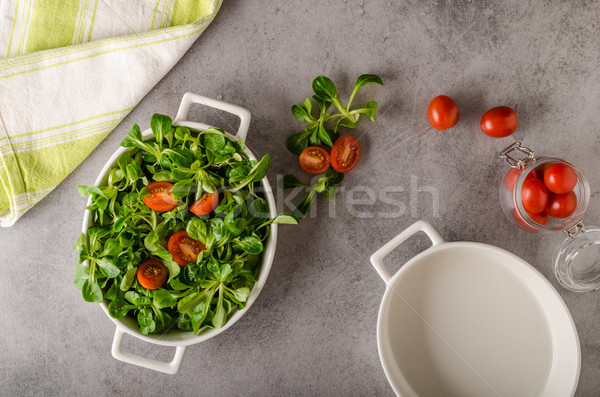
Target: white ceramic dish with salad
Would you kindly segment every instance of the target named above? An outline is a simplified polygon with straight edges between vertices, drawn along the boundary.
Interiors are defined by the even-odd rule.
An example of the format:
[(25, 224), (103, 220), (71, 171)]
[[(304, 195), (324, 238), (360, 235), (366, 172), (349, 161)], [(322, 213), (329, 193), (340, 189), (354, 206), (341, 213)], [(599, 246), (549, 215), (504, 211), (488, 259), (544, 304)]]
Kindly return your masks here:
[[(219, 278), (209, 271), (204, 270), (204, 283), (212, 286), (212, 295), (208, 297), (205, 306), (209, 307), (201, 310), (196, 308), (194, 312), (190, 311), (187, 319), (188, 323), (183, 326), (191, 328), (193, 323), (192, 317), (193, 313), (199, 324), (194, 324), (194, 328), (193, 332), (178, 329), (179, 324), (174, 325), (177, 321), (173, 318), (174, 309), (166, 308), (172, 311), (169, 320), (170, 326), (162, 330), (159, 326), (167, 323), (163, 316), (160, 308), (170, 304), (179, 307), (173, 299), (179, 299), (178, 303), (196, 294), (198, 298), (192, 301), (196, 305), (204, 287), (205, 291), (208, 287), (198, 285), (197, 289), (191, 291), (171, 289), (171, 285), (182, 285), (178, 281), (177, 277), (173, 278), (171, 274), (168, 281), (163, 280), (166, 292), (161, 288), (163, 298), (167, 295), (169, 303), (160, 303), (156, 305), (156, 296), (154, 291), (145, 289), (139, 286), (137, 281), (133, 275), (126, 276), (127, 269), (133, 274), (140, 270), (136, 266), (142, 266), (138, 263), (125, 265), (120, 269), (114, 270), (114, 265), (107, 270), (105, 266), (111, 265), (102, 261), (102, 254), (90, 254), (91, 248), (85, 247), (85, 252), (80, 254), (82, 265), (78, 265), (78, 275), (76, 279), (76, 284), (85, 291), (83, 292), (84, 298), (88, 301), (99, 301), (98, 295), (94, 296), (98, 291), (98, 281), (95, 281), (92, 274), (91, 281), (94, 285), (90, 286), (90, 280), (89, 259), (85, 259), (95, 255), (99, 257), (94, 259), (101, 264), (94, 263), (96, 271), (104, 275), (112, 273), (110, 269), (120, 272), (112, 282), (115, 286), (114, 291), (110, 292), (106, 290), (111, 282), (104, 281), (102, 300), (99, 304), (103, 310), (116, 326), (115, 334), (112, 347), (112, 354), (114, 358), (128, 363), (171, 374), (175, 373), (179, 370), (183, 357), (186, 346), (201, 342), (211, 338), (219, 334), (232, 326), (245, 314), (248, 309), (256, 299), (265, 283), (272, 264), (276, 246), (277, 230), (277, 224), (265, 222), (271, 229), (267, 232), (262, 230), (260, 235), (265, 240), (261, 242), (264, 247), (260, 255), (251, 255), (240, 249), (239, 257), (243, 257), (238, 262), (251, 257), (256, 261), (261, 263), (253, 263), (255, 280), (252, 284), (244, 283), (243, 277), (237, 276), (240, 281), (233, 281), (233, 284), (243, 285), (239, 289), (234, 290), (231, 284), (219, 283)], [(250, 114), (248, 110), (222, 101), (190, 93), (186, 93), (183, 98), (177, 115), (172, 124), (173, 128), (168, 125), (171, 134), (170, 139), (173, 140), (173, 131), (176, 127), (187, 127), (187, 129), (198, 132), (205, 132), (213, 128), (203, 123), (188, 121), (187, 118), (188, 112), (192, 104), (199, 104), (217, 109), (237, 115), (240, 119), (240, 125), (236, 135), (223, 132), (225, 137), (234, 142), (244, 141), (248, 131), (250, 119)], [(126, 333), (131, 335), (141, 340), (154, 344), (176, 347), (174, 358), (169, 362), (162, 362), (147, 358), (138, 356), (128, 352), (123, 351), (121, 347), (123, 338)], [(112, 182), (111, 178), (121, 178), (123, 173), (128, 173), (129, 170), (114, 173), (113, 171), (118, 165), (118, 161), (126, 153), (130, 151), (131, 147), (120, 147), (110, 158), (104, 166), (95, 182), (95, 187), (100, 187)], [(265, 214), (267, 219), (271, 221), (277, 217), (276, 207), (271, 188), (266, 177), (261, 173), (260, 181), (255, 181), (249, 185), (260, 185), (263, 190), (260, 197), (268, 203), (268, 214)], [(98, 217), (92, 213), (98, 205), (92, 204), (92, 196), (88, 201), (88, 207), (93, 210), (86, 209), (83, 221), (82, 230), (83, 234), (82, 237), (83, 245), (89, 244), (87, 241), (89, 228), (94, 224), (93, 217)], [(236, 241), (228, 245), (220, 246), (218, 240), (214, 247), (214, 252), (219, 252), (224, 255), (223, 250), (228, 250), (236, 252), (235, 250), (242, 246), (243, 239), (240, 236)], [(244, 153), (249, 163), (248, 167), (250, 167), (258, 162), (252, 152), (240, 142), (237, 150)], [(142, 133), (142, 140), (149, 142), (155, 140), (155, 135), (151, 128)], [(203, 219), (198, 223), (204, 224), (208, 224), (209, 230), (212, 225), (209, 218), (212, 216), (216, 219), (217, 215), (210, 215), (205, 217), (198, 217)], [(120, 307), (110, 307), (106, 298), (109, 293), (113, 298), (112, 305), (118, 299), (120, 303)], [(131, 294), (123, 298), (124, 291), (118, 291), (117, 280), (121, 280), (119, 285), (127, 284), (123, 287), (128, 289), (127, 293)], [(212, 326), (206, 319), (211, 316), (213, 324), (215, 324), (215, 317), (225, 315), (225, 319), (221, 318), (216, 326)], [(157, 217), (160, 221), (161, 213), (149, 211), (154, 218), (155, 228), (159, 230), (160, 226), (156, 226)], [(147, 306), (134, 307), (135, 305), (130, 303), (139, 298), (139, 302), (147, 302)], [(220, 269), (217, 265), (215, 272), (224, 277), (227, 276), (222, 273), (224, 264), (220, 264)], [(247, 226), (245, 230), (251, 230), (252, 236), (256, 234), (257, 226)], [(114, 313), (121, 309), (122, 313), (117, 316), (123, 318), (116, 318), (108, 313), (112, 311)], [(122, 202), (117, 206), (115, 213), (119, 213), (119, 211), (124, 204), (125, 199), (121, 199)], [(148, 317), (148, 321), (142, 320), (139, 317), (143, 311)], [(108, 243), (104, 241), (102, 247), (103, 251), (109, 251)], [(110, 224), (111, 230), (121, 230), (121, 225), (117, 226)], [(227, 208), (222, 213), (222, 219), (226, 221)], [(120, 259), (114, 259), (106, 254), (109, 261), (118, 262)], [(238, 310), (231, 302), (237, 302), (242, 309)], [(203, 320), (197, 320), (203, 310), (204, 315)], [(239, 208), (235, 211), (239, 211), (240, 206), (233, 205), (228, 208)], [(222, 234), (220, 230), (219, 235), (226, 234), (225, 230), (225, 226), (223, 226)], [(177, 265), (173, 265), (173, 261), (169, 261), (178, 273)], [(244, 220), (242, 226), (253, 222)], [(237, 160), (228, 160), (228, 163), (234, 164)], [(121, 241), (121, 235), (112, 240)], [(131, 315), (134, 312), (138, 314), (138, 319)], [(161, 180), (168, 180), (169, 176), (157, 179)], [(97, 191), (90, 187), (82, 187), (85, 189)], [(158, 254), (165, 256), (172, 257), (163, 252)], [(189, 231), (191, 221), (188, 221), (187, 230)], [(161, 323), (157, 324), (159, 319), (154, 316), (160, 316)], [(231, 272), (231, 266), (226, 267), (227, 271)], [(129, 254), (129, 258), (134, 258), (134, 254)], [(148, 259), (147, 254), (143, 254), (143, 258)], [(185, 266), (181, 266), (181, 272), (185, 270)], [(217, 300), (217, 308), (212, 307)], [(255, 191), (251, 191), (251, 195), (255, 195)], [(153, 250), (149, 255), (156, 254)], [(231, 219), (238, 214), (232, 214)], [(214, 157), (210, 161), (217, 161)], [(156, 158), (156, 165), (160, 161)], [(200, 197), (196, 197), (196, 201), (199, 201)], [(219, 221), (219, 225), (223, 225), (222, 221)], [(136, 259), (128, 261), (134, 263)], [(175, 214), (174, 218), (178, 216), (184, 216)], [(195, 264), (189, 263), (188, 267)], [(228, 142), (227, 146), (233, 146)], [(117, 197), (123, 197), (122, 193)], [(130, 242), (124, 242), (126, 246)], [(233, 255), (230, 251), (227, 255)], [(131, 280), (124, 282), (126, 278)], [(188, 299), (188, 305), (192, 300)], [(238, 154), (236, 159), (241, 158)], [(232, 262), (232, 266), (235, 267), (234, 262)], [(151, 176), (156, 178), (156, 174)], [(125, 175), (126, 179), (130, 175)], [(191, 198), (194, 193), (190, 193)], [(221, 193), (220, 197), (226, 193)], [(144, 195), (140, 193), (140, 198)], [(119, 215), (114, 215), (115, 219)], [(123, 239), (127, 241), (127, 236)], [(81, 247), (82, 243), (77, 244)], [(206, 242), (207, 247), (210, 243)], [(215, 257), (219, 254), (214, 253)], [(137, 289), (133, 290), (134, 285)], [(183, 133), (178, 132), (180, 136)], [(207, 234), (210, 232), (203, 231)], [(185, 148), (185, 140), (183, 146)], [(134, 164), (132, 168), (136, 168)], [(195, 168), (192, 164), (191, 168)], [(137, 172), (132, 170), (134, 174)], [(164, 218), (165, 222), (168, 218)], [(118, 254), (115, 258), (119, 258)], [(146, 297), (142, 296), (146, 293)], [(130, 315), (126, 315), (129, 311)], [(174, 190), (173, 197), (175, 197)], [(138, 199), (138, 206), (140, 202)], [(106, 215), (99, 215), (103, 217)], [(251, 239), (254, 237), (247, 237)], [(187, 211), (187, 205), (185, 211)], [(160, 330), (160, 332), (154, 332)]]

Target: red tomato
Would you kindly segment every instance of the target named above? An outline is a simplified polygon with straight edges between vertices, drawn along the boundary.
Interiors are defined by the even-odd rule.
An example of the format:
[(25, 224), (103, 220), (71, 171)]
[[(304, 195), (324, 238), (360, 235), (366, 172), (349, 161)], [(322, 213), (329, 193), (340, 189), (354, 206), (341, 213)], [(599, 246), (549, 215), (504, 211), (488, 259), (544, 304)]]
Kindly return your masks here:
[(543, 175), (544, 182), (547, 188), (552, 192), (558, 194), (564, 194), (573, 190), (577, 183), (577, 176), (574, 170), (568, 165), (560, 163), (557, 163), (547, 168)]
[(537, 169), (536, 170), (535, 168), (531, 170), (527, 176), (526, 179), (537, 178), (539, 179), (539, 175), (540, 175)]
[(451, 128), (457, 124), (459, 120), (459, 108), (453, 99), (444, 95), (436, 96), (429, 104), (428, 109), (428, 120), (432, 127), (438, 130), (445, 130)]
[(511, 108), (504, 106), (496, 107), (489, 110), (483, 115), (480, 125), (483, 132), (489, 136), (497, 138), (506, 137), (514, 133), (518, 125), (518, 118), (516, 112)]
[(512, 192), (517, 179), (521, 172), (522, 171), (518, 168), (511, 168), (506, 174), (504, 178), (504, 183), (507, 189), (508, 190)]
[(545, 163), (537, 167), (537, 171), (539, 176), (541, 176), (540, 180), (541, 179), (543, 179), (545, 171), (555, 163)]
[(571, 215), (575, 211), (577, 204), (577, 198), (574, 192), (571, 191), (564, 194), (550, 194), (549, 200), (547, 204), (546, 209), (547, 214), (553, 217), (558, 218), (566, 218)]
[(149, 259), (140, 264), (137, 271), (137, 278), (140, 285), (145, 288), (152, 289), (157, 289), (161, 287), (164, 283), (166, 281), (168, 272), (166, 266), (160, 261), (156, 259)]
[[(512, 192), (517, 179), (523, 170), (516, 168), (511, 168), (507, 173), (504, 178), (504, 182), (508, 190)], [(528, 173), (525, 179), (526, 180), (534, 178), (537, 178), (537, 170), (534, 169)]]
[(181, 266), (186, 266), (188, 263), (195, 262), (200, 252), (207, 248), (199, 241), (191, 238), (186, 231), (180, 231), (171, 236), (168, 242), (168, 251), (173, 256), (173, 260)]
[(332, 148), (330, 157), (331, 161), (331, 165), (337, 172), (344, 173), (348, 172), (354, 168), (358, 162), (361, 154), (361, 146), (359, 141), (354, 137), (347, 135), (343, 135), (337, 139)]
[(521, 216), (515, 208), (513, 211), (513, 216), (514, 218), (517, 222), (520, 228), (526, 231), (533, 233), (537, 233), (538, 231), (537, 229), (530, 225), (526, 223), (526, 222)]
[(173, 199), (171, 192), (173, 185), (172, 183), (161, 181), (157, 181), (149, 184), (147, 187), (151, 195), (142, 198), (143, 201), (150, 209), (161, 212), (172, 210), (177, 205), (177, 201)]
[(305, 171), (312, 174), (320, 174), (326, 171), (330, 166), (330, 160), (329, 153), (324, 149), (320, 147), (316, 146), (310, 146), (303, 150), (299, 158), (299, 163), (301, 168)]
[(219, 201), (219, 197), (217, 192), (213, 193), (204, 193), (200, 200), (196, 201), (190, 205), (189, 210), (196, 215), (206, 215), (212, 212), (218, 205)]
[(543, 182), (539, 179), (533, 178), (535, 179), (529, 179), (524, 182), (521, 189), (521, 198), (523, 206), (528, 213), (533, 214), (537, 214), (545, 210), (549, 197), (549, 193)]
[(536, 214), (532, 214), (528, 213), (529, 217), (533, 220), (539, 224), (544, 225), (548, 224), (549, 218), (548, 214), (544, 211), (541, 212)]

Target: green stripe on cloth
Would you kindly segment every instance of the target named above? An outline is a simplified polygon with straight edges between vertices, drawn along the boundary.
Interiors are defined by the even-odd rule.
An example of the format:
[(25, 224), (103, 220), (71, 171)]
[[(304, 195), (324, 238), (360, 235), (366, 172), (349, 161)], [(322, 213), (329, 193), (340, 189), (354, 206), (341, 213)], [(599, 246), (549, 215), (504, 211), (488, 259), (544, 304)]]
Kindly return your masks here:
[(170, 18), (169, 17), (171, 13), (173, 2), (173, 0), (165, 0), (165, 4), (163, 8), (163, 10), (160, 28), (165, 28), (169, 27), (169, 22)]
[(91, 41), (93, 29), (97, 11), (98, 4), (98, 0), (95, 0), (95, 3), (93, 11), (91, 23), (89, 31), (87, 40), (88, 42)]
[(6, 192), (8, 191), (2, 186), (0, 186), (0, 214), (6, 211), (10, 208), (10, 204), (9, 197)]
[(28, 53), (70, 45), (72, 40), (77, 21), (78, 7), (79, 1), (51, 0), (44, 1), (42, 6), (38, 6), (34, 7), (27, 43), (27, 51)]
[(25, 38), (27, 35), (29, 24), (29, 19), (31, 12), (32, 0), (25, 0), (22, 9), (21, 16), (21, 20), (19, 26), (19, 31), (17, 39), (16, 55), (21, 55), (25, 54)]
[[(59, 184), (65, 176), (72, 172), (75, 168), (106, 136), (111, 131), (107, 131), (103, 134), (82, 139), (75, 142), (68, 142), (45, 148), (23, 153), (8, 159), (4, 155), (2, 160), (8, 160), (5, 164), (5, 168), (0, 169), (0, 181), (4, 188), (3, 197), (0, 201), (0, 214), (12, 208), (16, 211), (29, 208)], [(29, 199), (20, 201), (16, 196), (47, 189), (48, 191), (35, 197), (35, 202)], [(21, 171), (27, 169), (35, 169), (39, 172), (33, 173), (21, 172), (22, 179), (14, 177), (15, 170)], [(5, 199), (8, 192), (9, 200)]]
[[(2, 162), (4, 167), (0, 171), (0, 181), (5, 191), (5, 193), (9, 198), (9, 208), (14, 209), (18, 209), (15, 200), (15, 196), (26, 193), (27, 191), (23, 181), (23, 172), (18, 157), (13, 153), (8, 154), (2, 155)], [(7, 210), (8, 208), (0, 208), (0, 214)]]
[(192, 23), (203, 16), (211, 13), (211, 8), (213, 5), (211, 0), (202, 0), (195, 4), (191, 4), (189, 1), (183, 0), (175, 0), (171, 21), (171, 26), (177, 26)]
[(151, 23), (150, 30), (154, 30), (155, 29), (156, 15), (158, 11), (159, 3), (160, 5), (160, 0), (156, 0), (156, 2), (155, 6)]
[(10, 53), (16, 25), (19, 8), (19, 1), (17, 0), (16, 2), (15, 9), (11, 31), (9, 38), (7, 53), (6, 58), (10, 57)]
[(73, 43), (74, 44), (79, 44), (83, 43), (89, 10), (90, 3), (89, 0), (85, 0), (80, 5), (81, 11), (80, 9), (79, 27), (76, 33), (77, 34)]
[(27, 188), (26, 191), (37, 191), (54, 187), (82, 161), (86, 158), (89, 153), (107, 136), (110, 131), (109, 129), (103, 133), (75, 141), (58, 144), (53, 146), (18, 154), (21, 169), (40, 169), (42, 172), (24, 174), (24, 184)]

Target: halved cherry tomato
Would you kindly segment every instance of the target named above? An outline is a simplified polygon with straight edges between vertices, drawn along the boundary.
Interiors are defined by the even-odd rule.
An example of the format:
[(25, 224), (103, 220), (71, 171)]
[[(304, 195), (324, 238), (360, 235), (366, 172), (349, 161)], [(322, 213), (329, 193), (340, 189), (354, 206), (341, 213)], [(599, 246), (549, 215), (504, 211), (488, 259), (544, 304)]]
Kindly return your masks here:
[(514, 133), (518, 125), (518, 120), (517, 113), (511, 108), (504, 106), (496, 107), (489, 110), (483, 115), (480, 124), (482, 131), (489, 136), (497, 138), (506, 137)]
[(521, 198), (523, 206), (528, 213), (535, 214), (542, 212), (546, 207), (549, 197), (549, 193), (543, 182), (539, 179), (533, 178), (535, 179), (529, 179), (524, 182), (521, 189)]
[[(507, 173), (504, 178), (504, 182), (507, 189), (512, 192), (514, 188), (517, 179), (523, 170), (519, 168), (511, 168)], [(537, 178), (537, 170), (535, 169), (531, 171), (527, 170), (528, 173), (525, 179), (526, 180), (534, 178)]]
[(330, 157), (331, 161), (331, 165), (336, 172), (345, 173), (350, 171), (355, 167), (359, 160), (361, 153), (361, 146), (359, 140), (349, 135), (343, 135), (337, 139), (332, 148)]
[(557, 163), (547, 168), (543, 175), (544, 182), (547, 188), (552, 192), (558, 194), (564, 194), (573, 190), (577, 183), (577, 176), (572, 167), (562, 163)]
[(163, 181), (157, 181), (149, 184), (147, 187), (150, 192), (150, 195), (142, 198), (143, 201), (150, 209), (161, 212), (172, 210), (177, 205), (177, 201), (173, 199), (171, 192), (173, 184)]
[(299, 158), (299, 163), (301, 168), (305, 171), (312, 174), (320, 174), (326, 171), (330, 166), (330, 160), (329, 153), (324, 149), (320, 147), (316, 146), (310, 146), (303, 150)]
[(204, 193), (200, 200), (197, 201), (190, 205), (189, 210), (196, 215), (206, 215), (212, 212), (218, 205), (219, 201), (219, 197), (217, 192), (213, 193)]
[(575, 210), (577, 206), (577, 198), (574, 192), (570, 191), (570, 192), (563, 194), (550, 194), (549, 200), (547, 204), (546, 209), (547, 214), (553, 217), (558, 218), (566, 218), (572, 214)]
[(191, 238), (186, 231), (179, 231), (171, 236), (168, 242), (168, 251), (172, 256), (174, 261), (178, 263), (181, 266), (186, 266), (188, 263), (195, 262), (200, 252), (204, 250), (205, 246), (199, 241)]
[(430, 102), (428, 108), (428, 119), (432, 127), (438, 130), (445, 130), (451, 128), (457, 124), (459, 120), (459, 108), (453, 99), (444, 95), (439, 95)]
[(167, 278), (168, 272), (166, 266), (160, 261), (156, 259), (148, 259), (139, 265), (137, 272), (137, 278), (140, 285), (145, 288), (152, 289), (157, 289), (161, 287), (165, 282)]

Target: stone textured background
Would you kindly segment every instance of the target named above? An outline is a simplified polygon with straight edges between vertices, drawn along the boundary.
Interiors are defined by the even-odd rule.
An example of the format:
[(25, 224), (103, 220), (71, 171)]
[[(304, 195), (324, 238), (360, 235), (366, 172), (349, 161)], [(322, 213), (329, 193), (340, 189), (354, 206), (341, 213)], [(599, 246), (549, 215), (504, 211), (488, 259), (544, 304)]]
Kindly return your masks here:
[[(377, 312), (385, 287), (368, 261), (370, 254), (417, 219), (428, 219), (447, 241), (482, 241), (510, 250), (532, 264), (557, 288), (573, 315), (581, 339), (582, 367), (577, 396), (597, 396), (600, 389), (600, 294), (576, 294), (560, 288), (552, 273), (552, 253), (563, 234), (532, 235), (517, 229), (504, 218), (498, 203), (497, 188), (507, 168), (496, 154), (516, 138), (539, 153), (558, 155), (579, 165), (591, 180), (592, 200), (584, 222), (600, 225), (600, 99), (600, 9), (598, 1), (467, 1), (319, 0), (289, 1), (227, 0), (213, 24), (167, 76), (75, 172), (12, 228), (0, 230), (0, 395), (18, 395), (393, 395), (379, 362), (376, 341)], [(115, 361), (110, 354), (114, 326), (97, 305), (85, 303), (73, 285), (73, 244), (79, 234), (85, 200), (78, 195), (75, 184), (92, 184), (102, 165), (135, 121), (145, 130), (154, 111), (175, 116), (181, 96), (189, 90), (246, 107), (253, 115), (248, 143), (257, 155), (272, 154), (271, 182), (286, 172), (302, 176), (294, 156), (285, 150), (285, 138), (301, 126), (290, 114), (290, 106), (309, 96), (311, 79), (322, 73), (332, 78), (346, 94), (361, 73), (377, 73), (385, 80), (385, 87), (368, 86), (360, 97), (380, 102), (376, 124), (364, 120), (353, 134), (361, 136), (363, 155), (359, 166), (347, 177), (336, 205), (336, 216), (328, 216), (326, 202), (319, 201), (318, 217), (304, 220), (300, 226), (281, 226), (274, 264), (267, 283), (256, 303), (238, 323), (219, 337), (188, 348), (180, 372), (172, 377)], [(513, 138), (491, 139), (479, 130), (479, 120), (484, 111), (499, 104), (516, 108), (520, 125)], [(427, 102), (442, 92), (455, 98), (462, 117), (458, 126), (443, 134), (427, 125)], [(370, 187), (377, 193), (376, 205), (357, 207), (374, 215), (363, 219), (345, 206), (355, 186)], [(392, 270), (428, 245), (421, 235), (394, 252), (387, 261)], [(126, 336), (125, 349), (159, 359), (171, 358), (172, 349), (151, 346)], [(395, 209), (378, 197), (384, 187), (400, 187), (405, 190), (392, 196), (404, 204), (404, 214), (391, 219), (383, 215)], [(235, 130), (235, 119), (194, 107), (190, 117)], [(429, 186), (439, 191), (439, 214), (434, 209), (430, 194), (420, 193), (418, 204), (411, 209), (409, 191), (415, 177), (418, 187)]]

